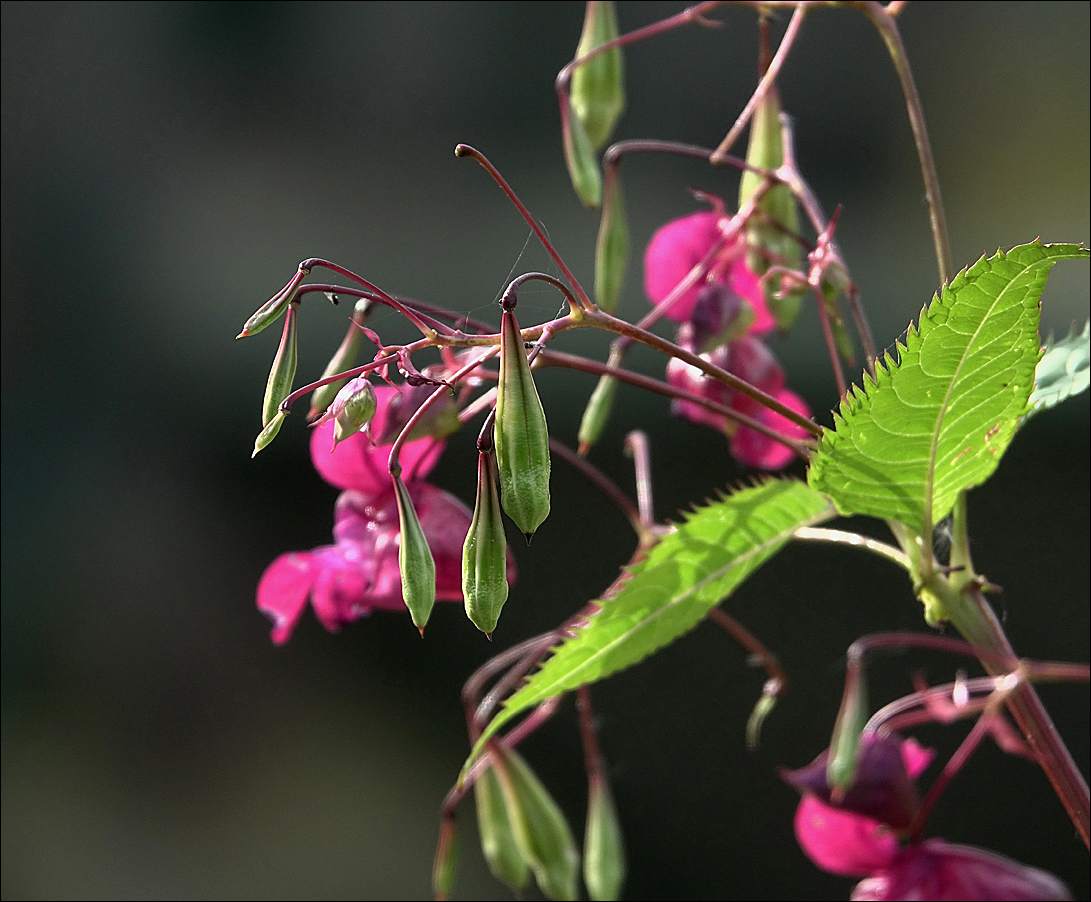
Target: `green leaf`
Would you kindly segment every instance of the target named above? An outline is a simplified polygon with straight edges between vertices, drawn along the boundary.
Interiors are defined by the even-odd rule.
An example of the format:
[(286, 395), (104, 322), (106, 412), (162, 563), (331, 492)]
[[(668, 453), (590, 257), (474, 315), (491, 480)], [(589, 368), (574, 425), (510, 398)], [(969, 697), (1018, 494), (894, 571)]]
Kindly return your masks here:
[(807, 474), (811, 487), (830, 496), (842, 514), (865, 514), (902, 521), (923, 536), (950, 511), (959, 492), (985, 481), (997, 466), (1027, 408), (1039, 355), (1038, 335), (1039, 301), (1050, 267), (1059, 260), (1088, 257), (1088, 251), (1077, 245), (1045, 245), (1035, 242), (982, 259), (956, 276), (921, 314), (920, 328), (910, 327), (904, 346), (898, 345), (899, 362), (887, 354), (874, 380), (865, 375), (865, 389), (854, 386), (841, 403), (833, 431), (826, 431)]
[(630, 577), (615, 597), (601, 602), (601, 610), (589, 618), (585, 626), (554, 650), (553, 654), (504, 705), (488, 726), (471, 756), (471, 761), (488, 738), (515, 715), (548, 699), (628, 668), (686, 633), (784, 545), (798, 527), (818, 523), (835, 515), (830, 502), (799, 481), (772, 480), (740, 490), (695, 512), (650, 551), (647, 557), (632, 568)]
[(1053, 407), (1062, 401), (1088, 389), (1091, 378), (1091, 320), (1078, 335), (1073, 328), (1065, 338), (1058, 342), (1047, 341), (1043, 355), (1036, 368), (1034, 388), (1030, 397), (1031, 414)]

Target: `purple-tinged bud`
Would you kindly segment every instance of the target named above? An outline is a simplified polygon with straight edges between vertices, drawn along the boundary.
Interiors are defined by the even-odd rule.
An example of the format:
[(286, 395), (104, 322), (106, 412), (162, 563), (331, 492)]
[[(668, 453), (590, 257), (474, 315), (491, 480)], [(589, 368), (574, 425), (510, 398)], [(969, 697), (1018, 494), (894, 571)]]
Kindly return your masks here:
[(366, 374), (349, 381), (338, 393), (326, 413), (318, 422), (323, 422), (331, 417), (334, 421), (333, 445), (331, 451), (342, 441), (367, 428), (377, 411), (377, 400), (374, 390)]
[[(571, 106), (588, 138), (591, 148), (596, 151), (606, 144), (625, 105), (622, 52), (619, 46), (594, 57), (574, 70), (571, 81)], [(586, 5), (585, 19), (575, 58), (582, 57), (598, 47), (618, 37), (618, 28), (614, 3), (603, 0), (591, 0)]]
[[(490, 870), (495, 877), (519, 893), (526, 887), (530, 869), (515, 837), (508, 805), (496, 769), (505, 766), (499, 761), (478, 777), (474, 784), (477, 818), (483, 854)], [(522, 818), (521, 812), (516, 811), (515, 817)], [(513, 802), (518, 806), (518, 799)]]
[[(351, 322), (344, 338), (324, 370), (320, 378), (324, 379), (352, 368), (355, 363), (361, 338), (363, 333), (359, 327), (363, 325), (372, 302), (367, 299), (360, 299), (355, 306)], [(311, 420), (318, 418), (331, 404), (339, 391), (345, 384), (345, 379), (317, 388), (312, 395), (311, 406), (308, 416)]]
[[(375, 436), (375, 440), (381, 444), (393, 442), (412, 416), (436, 390), (436, 386), (428, 382), (413, 386), (402, 383), (388, 405), (382, 435)], [(415, 425), (405, 441), (413, 441), (427, 437), (443, 439), (460, 428), (459, 411), (452, 392), (448, 391), (428, 409), (425, 415)], [(430, 369), (425, 369), (425, 375), (429, 375)]]
[(399, 543), (399, 566), (403, 599), (410, 612), (412, 619), (422, 636), (435, 601), (436, 593), (436, 573), (435, 562), (404, 482), (399, 475), (393, 478), (399, 519), (400, 536)]
[(550, 463), (548, 429), (543, 408), (537, 392), (516, 318), (512, 311), (505, 310), (502, 316), (499, 371), (495, 411), (494, 444), (500, 480), (502, 508), (529, 540), (548, 515), (550, 507), (549, 489)]
[(508, 597), (506, 536), (500, 510), (499, 493), (495, 464), (491, 452), (481, 451), (479, 455), (476, 500), (473, 518), (464, 544), (462, 566), (462, 585), (467, 615), (477, 628), (491, 638), (502, 608)]
[(290, 305), (283, 329), (280, 343), (270, 371), (263, 403), (263, 426), (267, 426), (275, 418), (281, 403), (290, 393), (297, 366), (297, 330), (296, 325), (298, 310), (296, 305)]
[(590, 900), (617, 900), (620, 896), (627, 869), (626, 855), (622, 833), (613, 800), (606, 781), (600, 777), (592, 780), (589, 789), (588, 813), (586, 827), (583, 870)]
[(756, 317), (753, 307), (730, 287), (722, 282), (705, 283), (698, 291), (689, 322), (692, 327), (692, 341), (699, 353), (711, 351), (747, 334)]

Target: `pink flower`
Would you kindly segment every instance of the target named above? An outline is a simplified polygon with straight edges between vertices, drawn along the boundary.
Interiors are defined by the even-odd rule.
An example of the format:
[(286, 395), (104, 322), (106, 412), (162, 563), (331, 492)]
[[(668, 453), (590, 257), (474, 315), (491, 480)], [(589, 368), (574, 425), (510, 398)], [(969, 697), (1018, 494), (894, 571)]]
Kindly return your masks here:
[[(316, 469), (327, 482), (344, 490), (335, 503), (334, 544), (279, 556), (266, 569), (257, 587), (257, 607), (273, 620), (272, 640), (278, 645), (288, 641), (310, 598), (317, 618), (331, 632), (376, 610), (404, 611), (398, 558), (399, 522), (392, 482), (387, 467), (389, 446), (374, 446), (362, 432), (345, 439), (331, 452), (333, 421), (318, 426), (311, 435), (311, 456)], [(436, 564), (436, 600), (462, 601), (461, 569), (462, 547), (471, 522), (471, 511), (454, 496), (423, 481), (443, 450), (443, 442), (428, 437), (404, 444), (400, 456), (404, 479)], [(383, 435), (395, 388), (379, 387), (375, 389), (379, 407), (371, 428), (376, 435)], [(515, 566), (509, 555), (508, 579), (515, 580)]]
[(822, 869), (841, 876), (867, 877), (855, 886), (852, 900), (1069, 899), (1067, 887), (1052, 875), (978, 848), (950, 845), (937, 838), (902, 847), (899, 834), (912, 824), (921, 806), (914, 781), (930, 763), (935, 754), (911, 740), (866, 733), (861, 738), (854, 785), (837, 797), (826, 781), (827, 752), (823, 752), (812, 764), (794, 771), (782, 771), (782, 777), (803, 794), (794, 821), (797, 840), (807, 856)]
[[(654, 234), (646, 250), (644, 261), (645, 290), (653, 304), (661, 303), (697, 264), (701, 263), (722, 236), (721, 229), (728, 221), (712, 211), (703, 211), (668, 222)], [(744, 240), (740, 235), (724, 246), (717, 254), (707, 274), (673, 303), (666, 315), (679, 323), (692, 319), (700, 288), (707, 283), (729, 286), (736, 297), (745, 300), (753, 308), (754, 318), (749, 331), (759, 334), (772, 330), (776, 324), (765, 304), (760, 283), (757, 277), (746, 265)]]
[[(806, 401), (784, 387), (784, 372), (768, 347), (756, 336), (748, 335), (700, 355), (710, 362), (748, 382), (804, 416), (811, 417)], [(671, 407), (675, 414), (723, 432), (729, 436), (731, 453), (740, 463), (757, 469), (776, 470), (787, 466), (795, 456), (789, 448), (757, 431), (691, 401), (676, 400)], [(717, 402), (749, 417), (790, 438), (800, 439), (808, 436), (803, 428), (705, 374), (697, 368), (672, 357), (667, 366), (667, 381), (672, 385)], [(680, 326), (678, 344), (692, 350), (693, 342), (689, 339), (694, 327), (687, 323)]]

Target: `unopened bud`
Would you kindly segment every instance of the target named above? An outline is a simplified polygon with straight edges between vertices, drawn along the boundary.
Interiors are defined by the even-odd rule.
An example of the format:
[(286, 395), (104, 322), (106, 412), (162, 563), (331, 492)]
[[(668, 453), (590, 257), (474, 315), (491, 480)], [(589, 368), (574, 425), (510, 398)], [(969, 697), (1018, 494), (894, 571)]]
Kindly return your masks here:
[(607, 173), (605, 196), (596, 247), (595, 270), (595, 292), (597, 305), (607, 312), (614, 312), (622, 286), (628, 251), (628, 232), (618, 173), (615, 169)]
[(296, 323), (298, 311), (296, 305), (290, 305), (283, 329), (280, 343), (270, 371), (263, 403), (263, 426), (267, 426), (275, 418), (281, 403), (290, 393), (297, 366), (297, 334)]
[(543, 894), (554, 900), (574, 900), (578, 898), (577, 881), (580, 857), (572, 833), (560, 808), (521, 756), (509, 749), (502, 754), (506, 768), (498, 773), (516, 841), (522, 854), (529, 865)]
[[(598, 150), (608, 141), (625, 105), (622, 52), (619, 46), (597, 55), (573, 71), (571, 82), (571, 102), (573, 110), (583, 127), (593, 150)], [(585, 19), (575, 58), (582, 57), (598, 47), (618, 37), (618, 28), (614, 3), (601, 0), (592, 0), (586, 4)]]
[(601, 777), (592, 778), (589, 788), (589, 799), (584, 848), (584, 879), (590, 900), (618, 900), (625, 879), (627, 866), (623, 837), (613, 800), (606, 781)]
[(529, 874), (529, 868), (516, 840), (506, 800), (494, 768), (503, 767), (502, 763), (497, 763), (479, 776), (474, 785), (478, 824), (483, 854), (490, 870), (494, 876), (518, 893), (525, 888)]
[(503, 509), (529, 539), (548, 515), (550, 507), (549, 489), (550, 463), (548, 430), (543, 408), (536, 389), (515, 315), (511, 310), (504, 310), (502, 318), (499, 372), (495, 411), (494, 444), (499, 474)]
[(342, 441), (366, 428), (374, 417), (377, 409), (377, 400), (373, 387), (365, 374), (348, 382), (337, 394), (333, 402), (325, 413), (314, 425), (324, 422), (329, 419), (334, 419), (333, 449)]
[[(364, 324), (371, 303), (368, 299), (361, 299), (356, 303), (352, 319), (345, 336), (337, 350), (331, 358), (320, 378), (324, 379), (352, 368), (355, 363), (363, 332), (356, 326)], [(346, 380), (340, 380), (316, 389), (312, 395), (311, 406), (308, 417), (312, 420), (318, 417), (330, 406), (337, 394), (344, 385)]]
[(400, 529), (399, 552), (399, 564), (403, 599), (410, 612), (413, 622), (422, 635), (434, 604), (436, 592), (436, 572), (434, 560), (406, 487), (399, 474), (394, 477), (394, 482)]
[(490, 638), (509, 592), (506, 574), (506, 539), (500, 509), (496, 471), (491, 452), (481, 451), (479, 455), (476, 501), (472, 521), (464, 544), (462, 566), (462, 585), (467, 617)]

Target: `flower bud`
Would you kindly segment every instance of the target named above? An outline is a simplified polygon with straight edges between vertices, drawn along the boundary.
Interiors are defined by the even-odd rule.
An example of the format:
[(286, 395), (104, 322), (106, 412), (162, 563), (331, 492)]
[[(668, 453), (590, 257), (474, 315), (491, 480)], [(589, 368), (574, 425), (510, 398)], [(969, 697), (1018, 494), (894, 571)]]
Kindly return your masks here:
[(626, 873), (626, 857), (623, 839), (616, 811), (609, 788), (603, 778), (592, 779), (589, 789), (589, 800), (584, 849), (584, 879), (590, 900), (615, 900), (619, 898)]
[(620, 185), (620, 180), (616, 168), (607, 172), (605, 197), (596, 247), (595, 270), (595, 295), (598, 306), (607, 312), (614, 312), (622, 285), (628, 251), (628, 232)]
[(562, 135), (564, 155), (574, 189), (585, 206), (592, 209), (598, 207), (602, 198), (602, 178), (598, 163), (583, 125), (571, 109), (571, 105), (565, 98), (562, 102)]
[(270, 444), (279, 431), (286, 416), (286, 412), (278, 410), (275, 416), (269, 422), (261, 432), (255, 441), (255, 445), (252, 454), (252, 458), (254, 457), (269, 444)]
[(550, 506), (549, 491), (550, 462), (548, 430), (543, 408), (536, 390), (516, 318), (512, 311), (505, 310), (502, 317), (499, 373), (495, 412), (494, 443), (499, 474), (503, 509), (529, 540), (548, 514)]
[(377, 410), (377, 399), (373, 388), (366, 374), (353, 379), (340, 390), (327, 412), (334, 420), (333, 449), (340, 442), (361, 431), (369, 425)]
[[(795, 199), (787, 185), (777, 183), (759, 201), (758, 208), (766, 217), (754, 216), (747, 225), (747, 242), (751, 249), (747, 256), (747, 265), (759, 277), (765, 274), (773, 264), (795, 269), (800, 269), (802, 255), (801, 247), (796, 237), (800, 227), (798, 210)], [(783, 164), (783, 140), (780, 119), (780, 105), (776, 87), (771, 87), (756, 109), (751, 123), (747, 159), (750, 165), (766, 169), (776, 169)], [(782, 298), (780, 279), (763, 279), (762, 284), (765, 302), (780, 328), (787, 330), (799, 313), (803, 289), (790, 286)], [(748, 171), (743, 173), (740, 183), (739, 200), (740, 207), (748, 201), (763, 181), (761, 176)]]
[(491, 452), (481, 451), (479, 455), (477, 492), (473, 518), (464, 544), (462, 566), (462, 585), (467, 615), (477, 628), (491, 638), (502, 608), (508, 596), (506, 540), (500, 509), (496, 471)]
[[(625, 105), (622, 53), (619, 46), (593, 57), (573, 71), (571, 83), (571, 105), (587, 136), (592, 150), (598, 150), (608, 141)], [(603, 0), (592, 0), (586, 4), (585, 19), (575, 58), (582, 57), (596, 48), (618, 37), (618, 28), (614, 3)]]
[[(364, 324), (371, 302), (367, 299), (360, 299), (355, 305), (352, 321), (342, 342), (323, 371), (321, 378), (324, 379), (351, 368), (355, 363), (362, 334), (357, 326)], [(346, 381), (341, 380), (321, 387), (314, 391), (308, 418), (312, 420), (320, 416), (330, 405)]]
[(494, 769), (504, 765), (497, 763), (482, 774), (474, 783), (474, 789), (478, 823), (483, 855), (493, 875), (518, 893), (525, 888), (529, 874), (529, 868), (516, 840), (501, 783)]
[(277, 414), (280, 404), (290, 393), (297, 366), (297, 306), (290, 305), (283, 329), (280, 343), (273, 362), (267, 383), (263, 406), (263, 426), (267, 426)]
[(617, 385), (616, 377), (604, 374), (600, 378), (587, 404), (581, 420), (578, 435), (578, 449), (581, 456), (585, 456), (592, 446), (598, 442), (609, 418)]
[(560, 808), (520, 755), (509, 749), (503, 752), (504, 770), (498, 772), (514, 835), (520, 851), (529, 865), (543, 894), (552, 899), (574, 900), (578, 898), (577, 878), (580, 856), (570, 829)]
[(436, 593), (436, 570), (433, 557), (404, 482), (399, 475), (393, 478), (399, 518), (400, 537), (399, 544), (399, 565), (403, 600), (410, 611), (413, 622), (422, 635), (434, 604)]

